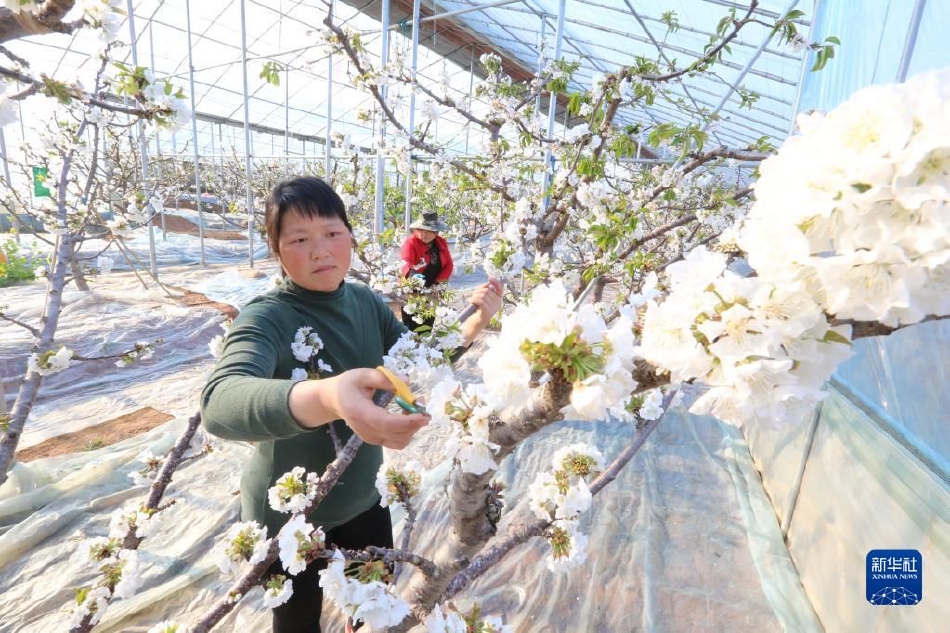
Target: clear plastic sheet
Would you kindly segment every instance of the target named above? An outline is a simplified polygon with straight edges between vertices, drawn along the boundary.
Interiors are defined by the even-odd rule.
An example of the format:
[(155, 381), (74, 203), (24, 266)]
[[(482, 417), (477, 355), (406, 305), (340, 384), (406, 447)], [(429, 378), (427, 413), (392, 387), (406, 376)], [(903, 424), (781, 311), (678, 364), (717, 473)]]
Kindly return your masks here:
[[(839, 38), (841, 46), (836, 48), (835, 57), (819, 73), (804, 72), (798, 113), (815, 109), (825, 111), (831, 110), (860, 88), (873, 84), (891, 83), (899, 80), (899, 70), (905, 44), (909, 39), (912, 16), (916, 2), (905, 0), (879, 0), (872, 2), (816, 2), (814, 24), (808, 37), (811, 41), (820, 42), (831, 36)], [(907, 78), (950, 65), (946, 40), (946, 27), (950, 22), (950, 2), (925, 2), (907, 70)], [(815, 55), (813, 51), (807, 62), (807, 69), (815, 62)]]
[[(197, 394), (209, 366), (208, 339), (223, 332), (218, 325), (226, 318), (219, 311), (209, 308), (185, 307), (153, 285), (145, 290), (128, 272), (101, 276), (90, 281), (90, 292), (80, 292), (71, 287), (63, 293), (63, 307), (55, 340), (85, 357), (112, 356), (130, 350), (136, 342), (152, 342), (160, 338), (154, 357), (123, 368), (116, 367), (117, 358), (78, 363), (66, 371), (45, 378), (20, 444), (24, 448), (54, 435), (77, 430), (146, 406), (162, 410), (172, 415), (185, 415), (197, 408)], [(32, 341), (28, 331), (3, 321), (0, 325), (0, 360), (8, 407), (12, 406), (19, 380), (24, 372)], [(7, 315), (22, 321), (37, 322), (44, 305), (45, 281), (4, 288), (3, 302), (9, 306)], [(188, 278), (186, 274), (165, 271), (164, 280), (172, 284)]]
[[(520, 631), (679, 631), (683, 630), (774, 631), (819, 631), (820, 627), (785, 548), (773, 513), (741, 434), (708, 418), (695, 418), (680, 408), (671, 411), (621, 476), (598, 497), (587, 527), (591, 536), (588, 563), (571, 576), (555, 576), (544, 567), (549, 547), (538, 539), (520, 548), (455, 601), (461, 607), (469, 606), (473, 595), (479, 595), (484, 613), (500, 613)], [(0, 631), (45, 632), (62, 629), (75, 588), (93, 579), (92, 571), (74, 558), (81, 537), (106, 535), (110, 512), (124, 504), (143, 500), (146, 488), (132, 486), (127, 474), (140, 466), (134, 459), (145, 447), (157, 452), (170, 446), (197, 405), (197, 395), (213, 362), (206, 348), (222, 317), (212, 310), (193, 308), (187, 312), (153, 292), (136, 295), (130, 273), (102, 277), (93, 299), (69, 296), (62, 341), (91, 339), (90, 346), (102, 346), (122, 334), (129, 340), (160, 333), (168, 342), (153, 359), (130, 368), (72, 369), (46, 385), (54, 396), (43, 396), (24, 438), (33, 442), (55, 430), (75, 430), (147, 404), (180, 417), (143, 435), (91, 452), (43, 459), (19, 466), (0, 495)], [(161, 534), (142, 543), (145, 584), (133, 599), (115, 601), (97, 631), (144, 631), (163, 618), (191, 622), (224, 594), (230, 580), (221, 577), (210, 561), (210, 546), (238, 516), (237, 492), (241, 467), (250, 452), (247, 444), (222, 442), (211, 455), (190, 462), (177, 474), (167, 495), (180, 501), (166, 511)], [(565, 422), (543, 431), (500, 466), (499, 478), (509, 483), (510, 508), (501, 527), (522, 520), (528, 511), (522, 493), (539, 468), (547, 468), (552, 451), (565, 442), (590, 441), (610, 457), (634, 434), (630, 425)], [(420, 508), (426, 527), (414, 535), (414, 545), (425, 551), (441, 538), (445, 513), (442, 483), (448, 468), (439, 429), (426, 429), (408, 451), (433, 466)], [(168, 282), (243, 303), (261, 282), (221, 267), (162, 271)], [(220, 630), (267, 630), (270, 619), (257, 588), (220, 624)], [(38, 310), (35, 288), (17, 288), (11, 304), (19, 315)], [(22, 340), (3, 329), (4, 366), (22, 352)], [(327, 630), (338, 630), (340, 619), (333, 608), (327, 609)], [(479, 352), (475, 348), (461, 360), (469, 371)], [(463, 285), (477, 282), (475, 276), (461, 276)]]
[(950, 321), (927, 322), (887, 336), (858, 340), (854, 346), (855, 356), (839, 368), (836, 376), (900, 433), (904, 440), (937, 464), (945, 473), (950, 471), (950, 434), (947, 426), (950, 407), (950, 392), (947, 388), (950, 383)]
[[(748, 631), (820, 631), (793, 568), (741, 436), (729, 427), (676, 410), (670, 413), (627, 469), (595, 501), (594, 519), (585, 524), (591, 538), (587, 564), (569, 576), (554, 575), (544, 567), (549, 547), (538, 539), (518, 549), (455, 601), (466, 608), (477, 593), (484, 613), (505, 613), (507, 622), (525, 631), (656, 631), (711, 630)], [(106, 534), (109, 513), (123, 503), (142, 498), (145, 488), (130, 489), (126, 476), (136, 464), (127, 462), (143, 448), (170, 444), (185, 420), (179, 419), (134, 440), (80, 457), (87, 479), (59, 495), (0, 537), (0, 551), (8, 552), (0, 563), (0, 631), (60, 631), (68, 615), (61, 609), (71, 598), (72, 588), (90, 580), (92, 575), (73, 555), (81, 537)], [(236, 516), (240, 466), (248, 455), (248, 446), (224, 442), (216, 452), (182, 467), (168, 493), (179, 501), (167, 511), (160, 534), (142, 543), (145, 585), (133, 599), (117, 601), (107, 612), (101, 630), (141, 631), (165, 617), (187, 622), (196, 618), (225, 593), (228, 583), (211, 564), (207, 549)], [(498, 477), (511, 485), (507, 498), (517, 502), (500, 528), (523, 519), (528, 511), (521, 495), (539, 468), (546, 468), (551, 454), (563, 442), (590, 441), (609, 455), (617, 452), (632, 434), (632, 427), (615, 424), (562, 423), (541, 433), (503, 464)], [(436, 546), (441, 538), (445, 508), (441, 482), (449, 467), (443, 460), (430, 473), (420, 507), (424, 529), (416, 534), (413, 545), (424, 551)], [(221, 630), (266, 630), (270, 616), (260, 605), (260, 590), (253, 590), (221, 625)], [(439, 431), (431, 429), (408, 450), (437, 463), (441, 453)], [(339, 621), (328, 609), (327, 630)]]
[[(917, 325), (887, 337), (863, 339), (855, 343), (855, 356), (841, 367), (829, 387), (830, 394), (813, 416), (807, 415), (797, 426), (781, 428), (754, 427), (744, 430), (780, 523), (787, 527), (788, 547), (804, 587), (826, 631), (938, 631), (950, 616), (950, 603), (943, 599), (950, 587), (950, 481), (946, 477), (950, 444), (946, 428), (950, 397), (945, 388), (949, 381), (947, 360), (950, 356), (950, 330), (946, 321)], [(872, 606), (865, 600), (866, 556), (873, 549), (917, 549), (923, 556), (923, 600), (919, 605), (896, 608)]]
[[(160, 227), (152, 227), (152, 232), (160, 280), (166, 267), (200, 264), (201, 260), (198, 236), (168, 232), (164, 236)], [(204, 238), (205, 262), (209, 265), (229, 263), (242, 265), (248, 261), (248, 244), (246, 239), (235, 240)], [(127, 271), (132, 270), (124, 254), (116, 245), (104, 240), (86, 239), (78, 258), (93, 268), (97, 267), (97, 253), (112, 258), (114, 271)], [(137, 267), (147, 269), (150, 265), (149, 227), (140, 227), (131, 231), (128, 238), (122, 242)], [(52, 246), (30, 234), (20, 234), (20, 242), (22, 250), (38, 253), (52, 253)], [(255, 234), (254, 243), (255, 262), (264, 259), (268, 253), (267, 245), (259, 234)], [(240, 230), (225, 226), (220, 220), (211, 221), (209, 214), (204, 214), (206, 228), (225, 229), (232, 231)], [(197, 213), (183, 210), (170, 215), (180, 216), (194, 223), (198, 222)], [(50, 235), (42, 235), (46, 240)]]
[[(789, 548), (805, 589), (827, 631), (943, 631), (950, 616), (950, 603), (946, 599), (950, 581), (950, 489), (889, 436), (881, 432), (843, 397), (834, 392), (823, 405), (788, 535)], [(874, 606), (865, 600), (866, 555), (873, 549), (916, 549), (923, 557), (923, 599), (918, 605), (902, 607)]]

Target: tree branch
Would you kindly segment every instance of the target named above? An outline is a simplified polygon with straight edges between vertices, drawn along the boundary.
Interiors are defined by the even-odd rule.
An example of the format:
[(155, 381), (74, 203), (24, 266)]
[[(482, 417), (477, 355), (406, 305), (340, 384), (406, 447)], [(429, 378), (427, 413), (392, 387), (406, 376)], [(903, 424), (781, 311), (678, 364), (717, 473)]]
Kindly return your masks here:
[(27, 330), (32, 334), (34, 338), (39, 339), (41, 336), (41, 331), (34, 327), (20, 321), (12, 317), (7, 316), (0, 310), (0, 319), (7, 321), (23, 328)]
[[(194, 633), (205, 633), (213, 627), (228, 613), (233, 610), (240, 598), (258, 583), (268, 568), (278, 559), (279, 547), (275, 534), (264, 558), (250, 569), (233, 584), (227, 595), (218, 601), (190, 630)], [(304, 511), (305, 516), (309, 515), (323, 500), (355, 457), (359, 448), (364, 443), (355, 433), (349, 440), (344, 448), (328, 466), (316, 486), (316, 494), (310, 505)]]
[(840, 319), (832, 317), (830, 320), (831, 326), (849, 325), (852, 329), (852, 340), (871, 337), (886, 336), (894, 332), (922, 323), (950, 319), (950, 315), (929, 315), (918, 322), (913, 324), (894, 326), (888, 326), (878, 322), (856, 321), (848, 319)]
[[(532, 522), (512, 527), (506, 537), (477, 557), (461, 572), (451, 579), (443, 595), (439, 599), (439, 603), (449, 600), (489, 569), (516, 547), (526, 542), (533, 537), (542, 535), (554, 522), (549, 519), (539, 519)], [(589, 486), (592, 496), (596, 495), (608, 484), (615, 480), (620, 471), (626, 466), (660, 422), (664, 415), (659, 415), (656, 420), (649, 421), (637, 430), (631, 441), (624, 449)], [(675, 391), (664, 395), (662, 406), (664, 413), (672, 401)]]
[(642, 76), (642, 80), (654, 82), (666, 82), (700, 69), (705, 65), (715, 59), (719, 54), (731, 41), (737, 37), (738, 33), (748, 22), (753, 21), (752, 15), (758, 5), (758, 0), (752, 0), (748, 9), (744, 17), (738, 21), (733, 20), (733, 30), (720, 42), (701, 57), (684, 69), (663, 75), (648, 75)]
[[(404, 125), (400, 122), (382, 96), (377, 85), (367, 83), (366, 86), (380, 107), (385, 117), (397, 130), (403, 134), (412, 146), (434, 156), (438, 156), (442, 152), (439, 148), (417, 138), (411, 130), (407, 130)], [(343, 49), (361, 76), (367, 74), (360, 62), (357, 54), (344, 31), (335, 25), (329, 15), (322, 21), (337, 37)], [(484, 174), (471, 168), (462, 161), (455, 159), (446, 161), (460, 171), (469, 175), (500, 195), (505, 201), (514, 202), (505, 188), (490, 183)]]
[[(70, 96), (85, 104), (147, 120), (153, 119), (157, 111), (126, 106), (96, 97), (74, 85), (66, 86)], [(9, 96), (10, 100), (17, 101), (38, 93), (48, 94), (48, 86), (45, 81), (37, 79), (19, 71), (0, 66), (0, 76), (4, 76), (27, 86), (24, 90)], [(46, 79), (45, 75), (41, 76)]]

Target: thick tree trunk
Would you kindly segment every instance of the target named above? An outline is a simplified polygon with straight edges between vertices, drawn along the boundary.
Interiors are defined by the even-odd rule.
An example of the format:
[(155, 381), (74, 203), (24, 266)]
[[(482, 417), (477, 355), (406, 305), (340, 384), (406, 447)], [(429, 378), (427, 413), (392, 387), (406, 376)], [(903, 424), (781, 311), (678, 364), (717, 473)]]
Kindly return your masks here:
[(8, 9), (0, 7), (0, 44), (13, 40), (33, 35), (55, 32), (71, 32), (76, 26), (63, 23), (62, 19), (72, 8), (75, 0), (46, 0), (39, 15), (34, 15), (25, 11), (19, 14), (14, 14)]
[[(479, 552), (496, 532), (496, 525), (488, 515), (493, 494), (488, 488), (495, 473), (490, 471), (479, 476), (456, 469), (453, 474), (449, 491), (451, 531), (433, 559), (440, 572), (434, 577), (428, 577), (417, 571), (411, 580), (404, 595), (413, 606), (413, 616), (392, 630), (406, 631), (432, 609), (454, 576), (468, 565), (471, 558)], [(519, 443), (542, 428), (562, 417), (561, 410), (569, 401), (572, 386), (558, 375), (535, 391), (529, 404), (522, 412), (512, 415), (501, 414), (505, 421), (493, 426), (489, 440), (499, 445), (498, 461), (510, 454)]]

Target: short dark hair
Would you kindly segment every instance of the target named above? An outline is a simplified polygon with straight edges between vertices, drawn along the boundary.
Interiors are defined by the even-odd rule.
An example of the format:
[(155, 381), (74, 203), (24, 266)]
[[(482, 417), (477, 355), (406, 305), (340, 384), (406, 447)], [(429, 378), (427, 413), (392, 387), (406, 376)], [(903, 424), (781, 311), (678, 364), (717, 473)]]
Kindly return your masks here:
[(346, 211), (344, 202), (329, 184), (320, 178), (307, 176), (284, 180), (276, 185), (265, 202), (265, 230), (268, 244), (275, 255), (279, 255), (279, 238), (283, 217), (289, 212), (295, 212), (305, 217), (339, 218), (352, 234), (352, 229)]

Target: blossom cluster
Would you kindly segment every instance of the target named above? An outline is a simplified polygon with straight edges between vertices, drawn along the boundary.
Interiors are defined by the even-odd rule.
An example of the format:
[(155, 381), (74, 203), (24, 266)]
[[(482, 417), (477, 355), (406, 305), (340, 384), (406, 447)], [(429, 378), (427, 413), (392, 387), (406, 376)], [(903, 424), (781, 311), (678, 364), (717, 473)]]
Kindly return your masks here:
[(111, 518), (110, 525), (109, 537), (121, 540), (130, 534), (141, 539), (155, 534), (160, 527), (161, 519), (160, 512), (147, 509), (142, 503), (114, 513)]
[(727, 257), (699, 247), (690, 252), (685, 259), (670, 266), (670, 295), (661, 303), (651, 302), (644, 317), (640, 354), (648, 361), (669, 371), (674, 382), (698, 380), (710, 388), (689, 408), (692, 413), (711, 414), (734, 425), (749, 421), (795, 422), (801, 413), (822, 397), (821, 387), (837, 366), (851, 354), (849, 326), (832, 327), (818, 305), (806, 293), (801, 282), (776, 285), (758, 277), (743, 277), (726, 269)]
[(232, 320), (227, 317), (220, 325), (224, 332), (223, 334), (215, 335), (209, 342), (209, 349), (213, 358), (220, 359), (223, 355), (225, 340), (232, 324)]
[(640, 352), (647, 361), (670, 372), (673, 381), (699, 380), (710, 388), (689, 409), (694, 413), (708, 413), (737, 425), (751, 421), (794, 422), (824, 395), (820, 389), (838, 365), (850, 356), (850, 324), (835, 325), (835, 321), (878, 322), (894, 327), (915, 323), (930, 315), (950, 313), (950, 137), (950, 73), (943, 71), (919, 77), (903, 85), (873, 86), (859, 91), (828, 115), (814, 114), (799, 118), (800, 135), (790, 138), (775, 156), (763, 162), (755, 188), (757, 199), (735, 238), (757, 275), (745, 278), (728, 270), (726, 256), (699, 248), (668, 268), (670, 296), (661, 303), (651, 302), (644, 319)]
[(453, 432), (446, 442), (446, 452), (448, 457), (458, 461), (460, 467), (463, 472), (479, 475), (498, 468), (494, 455), (500, 446), (490, 441), (491, 423), (498, 412), (498, 408), (488, 402), (485, 385), (474, 383), (463, 386), (453, 377), (447, 377), (432, 390), (427, 410), (431, 416), (431, 424), (449, 424)]
[(309, 363), (312, 357), (317, 355), (323, 347), (323, 343), (318, 334), (314, 332), (312, 327), (306, 326), (300, 328), (296, 331), (294, 341), (291, 346), (294, 357), (298, 360), (305, 363)]
[(577, 529), (580, 516), (590, 508), (592, 495), (588, 486), (590, 480), (604, 469), (604, 456), (595, 448), (581, 444), (572, 444), (558, 450), (552, 458), (553, 470), (540, 472), (529, 488), (529, 507), (541, 519), (553, 519), (553, 524), (547, 534), (552, 546), (552, 556), (548, 561), (548, 567), (553, 571), (563, 572), (583, 563), (586, 558), (587, 537)]
[(423, 342), (419, 336), (408, 332), (403, 334), (389, 350), (383, 359), (384, 366), (398, 375), (408, 377), (410, 381), (421, 388), (428, 388), (453, 375), (452, 369), (446, 358), (446, 351), (455, 349), (461, 345), (461, 338), (457, 327), (440, 328), (437, 323), (431, 338), (427, 336), (427, 342)]
[(153, 454), (150, 450), (145, 450), (137, 456), (136, 460), (142, 463), (142, 467), (129, 473), (129, 477), (135, 485), (144, 485), (149, 484), (161, 468), (165, 461), (165, 457), (157, 456)]
[(114, 258), (104, 255), (100, 255), (97, 259), (97, 264), (96, 266), (100, 274), (106, 275), (110, 274), (114, 265)]
[(528, 300), (502, 319), (501, 334), (478, 361), (484, 377), (488, 402), (500, 407), (529, 402), (532, 373), (559, 373), (574, 386), (570, 398), (570, 406), (565, 415), (586, 420), (601, 420), (608, 416), (626, 420), (630, 417), (625, 408), (637, 384), (632, 377), (634, 354), (633, 320), (623, 313), (609, 326), (591, 304), (584, 304), (575, 310), (574, 302), (560, 280), (555, 280), (548, 285), (536, 287)]
[(29, 371), (44, 376), (52, 375), (69, 367), (74, 353), (69, 348), (62, 346), (58, 351), (54, 352), (51, 350), (41, 353), (32, 353), (27, 362)]
[(480, 617), (475, 607), (470, 615), (466, 615), (454, 610), (443, 610), (440, 605), (436, 605), (426, 618), (424, 622), (427, 633), (467, 633), (474, 630), (483, 633), (514, 633), (514, 627), (510, 625), (505, 625), (500, 617), (494, 616), (488, 616)]
[[(423, 469), (422, 465), (413, 460), (400, 464), (387, 462), (381, 465), (376, 476), (376, 487), (381, 496), (380, 505), (385, 508), (396, 503), (406, 503), (413, 497), (419, 494), (421, 489)], [(404, 498), (403, 490), (408, 497)]]
[(754, 185), (756, 200), (737, 239), (759, 277), (778, 286), (795, 283), (826, 313), (841, 319), (878, 322), (891, 326), (914, 324), (928, 315), (944, 315), (950, 312), (950, 138), (950, 71), (945, 70), (916, 77), (904, 84), (870, 86), (859, 91), (827, 115), (818, 113), (798, 117), (799, 135), (789, 138), (777, 154), (760, 165), (761, 176)]
[(279, 556), (284, 568), (289, 574), (294, 575), (304, 570), (309, 562), (308, 557), (312, 552), (322, 549), (325, 545), (325, 534), (321, 528), (315, 528), (306, 521), (306, 517), (302, 514), (295, 514), (281, 529), (277, 537), (279, 546)]
[(318, 378), (323, 373), (328, 373), (333, 371), (331, 366), (318, 357), (319, 352), (324, 348), (322, 340), (312, 327), (305, 326), (299, 328), (295, 334), (294, 340), (291, 344), (291, 349), (295, 358), (299, 361), (307, 364), (307, 368), (294, 368), (291, 375), (291, 380), (298, 381), (310, 378)]
[(161, 338), (153, 342), (136, 342), (133, 349), (123, 355), (115, 364), (118, 367), (122, 368), (132, 364), (137, 361), (142, 361), (151, 359), (154, 355), (156, 344), (162, 342)]
[(336, 604), (346, 615), (356, 621), (362, 621), (375, 630), (398, 624), (410, 613), (409, 605), (395, 594), (392, 586), (383, 582), (382, 578), (388, 575), (384, 565), (378, 561), (366, 563), (354, 577), (347, 574), (347, 563), (342, 553), (337, 550), (329, 562), (327, 569), (320, 571), (320, 586), (323, 590), (325, 598)]
[(248, 560), (252, 566), (265, 559), (270, 542), (267, 538), (267, 526), (261, 526), (254, 521), (236, 523), (230, 526), (224, 537), (213, 549), (212, 556), (215, 563), (221, 572), (226, 574), (235, 571), (239, 565)]
[(282, 475), (268, 491), (268, 500), (272, 509), (279, 512), (286, 512), (298, 513), (303, 512), (309, 505), (316, 495), (319, 476), (315, 473), (307, 473), (303, 467), (295, 467), (292, 471)]
[(122, 548), (120, 539), (110, 535), (109, 539), (101, 537), (85, 541), (78, 552), (83, 561), (92, 564), (101, 574), (92, 586), (80, 588), (76, 593), (76, 603), (72, 606), (69, 619), (69, 629), (76, 628), (85, 618), (89, 618), (89, 623), (93, 625), (99, 621), (113, 598), (131, 598), (142, 584), (137, 551)]
[(81, 0), (75, 4), (81, 9), (85, 21), (100, 31), (100, 37), (107, 42), (115, 40), (118, 36), (120, 27), (123, 23), (123, 13), (121, 0)]

